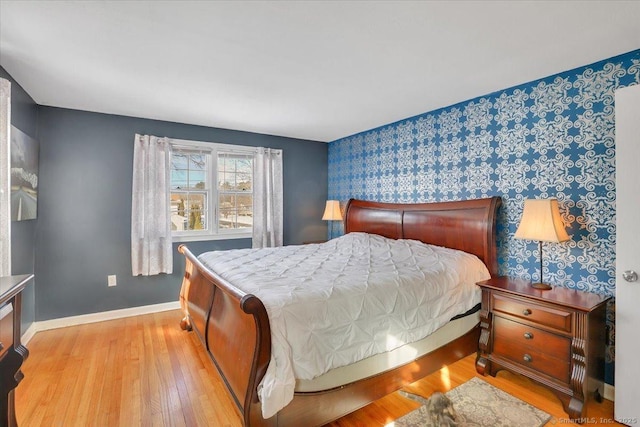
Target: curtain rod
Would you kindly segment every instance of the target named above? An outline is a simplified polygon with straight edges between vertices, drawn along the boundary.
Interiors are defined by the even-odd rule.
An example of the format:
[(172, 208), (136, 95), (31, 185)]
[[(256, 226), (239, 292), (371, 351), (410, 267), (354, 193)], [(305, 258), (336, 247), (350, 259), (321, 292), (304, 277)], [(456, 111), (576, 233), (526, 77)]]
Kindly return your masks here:
[[(197, 151), (198, 148), (207, 149), (209, 150), (215, 148), (228, 153), (240, 153), (238, 154), (256, 153), (260, 147), (238, 145), (236, 144), (227, 144), (215, 142), (198, 141), (168, 138), (172, 147), (176, 147), (182, 149)], [(282, 152), (282, 150), (274, 148), (264, 147), (277, 152)]]

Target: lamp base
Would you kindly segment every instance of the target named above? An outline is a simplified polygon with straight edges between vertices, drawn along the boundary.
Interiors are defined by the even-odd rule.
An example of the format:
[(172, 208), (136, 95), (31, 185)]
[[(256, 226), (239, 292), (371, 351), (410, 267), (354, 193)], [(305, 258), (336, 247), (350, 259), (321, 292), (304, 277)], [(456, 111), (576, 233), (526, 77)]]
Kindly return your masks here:
[(541, 290), (548, 290), (552, 289), (552, 286), (548, 284), (544, 283), (533, 283), (530, 285), (534, 288)]

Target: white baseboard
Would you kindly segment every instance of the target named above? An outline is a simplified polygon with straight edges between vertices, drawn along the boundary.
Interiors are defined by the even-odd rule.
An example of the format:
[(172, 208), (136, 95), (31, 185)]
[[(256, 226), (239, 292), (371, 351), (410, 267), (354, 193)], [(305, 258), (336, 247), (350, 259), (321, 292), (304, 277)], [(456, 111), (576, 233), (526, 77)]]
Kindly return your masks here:
[(25, 331), (21, 338), (22, 344), (27, 344), (37, 332), (65, 327), (98, 322), (146, 314), (178, 309), (181, 307), (178, 301), (164, 303), (102, 312), (61, 318), (35, 322)]
[(608, 400), (613, 401), (615, 401), (615, 388), (613, 385), (607, 384), (605, 382), (604, 386), (603, 397)]
[(27, 345), (29, 341), (33, 338), (37, 331), (36, 326), (36, 322), (33, 322), (26, 331), (22, 334), (21, 339), (21, 344), (26, 345)]

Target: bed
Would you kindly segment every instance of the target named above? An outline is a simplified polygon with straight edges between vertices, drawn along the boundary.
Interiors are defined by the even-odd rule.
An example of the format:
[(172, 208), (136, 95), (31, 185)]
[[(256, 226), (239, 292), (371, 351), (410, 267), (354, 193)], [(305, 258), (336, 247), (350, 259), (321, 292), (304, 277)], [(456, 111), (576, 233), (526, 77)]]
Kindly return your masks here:
[[(240, 290), (246, 286), (237, 279), (208, 267), (207, 256), (196, 257), (184, 244), (178, 250), (186, 257), (185, 270), (180, 297), (184, 317), (180, 326), (196, 333), (221, 376), (246, 426), (317, 426), (330, 422), (427, 375), (446, 365), (477, 351), (479, 338), (478, 315), (472, 310), (443, 325), (418, 344), (406, 343), (378, 356), (366, 357), (364, 361), (330, 369), (313, 380), (297, 380), (292, 400), (267, 419), (263, 418), (263, 407), (260, 397), (265, 388), (260, 382), (274, 376), (268, 372), (274, 354), (278, 353), (280, 326), (276, 323), (271, 324), (268, 311), (262, 299), (251, 293)], [(497, 197), (464, 201), (414, 204), (392, 204), (351, 199), (345, 207), (345, 238), (381, 241), (391, 244), (418, 241), (441, 247), (454, 249), (474, 255), (486, 266), (486, 274), (497, 276), (496, 234), (495, 228), (497, 211), (502, 201)], [(302, 253), (321, 253), (326, 247), (309, 245), (295, 249)], [(273, 306), (268, 302), (269, 312), (273, 316)]]

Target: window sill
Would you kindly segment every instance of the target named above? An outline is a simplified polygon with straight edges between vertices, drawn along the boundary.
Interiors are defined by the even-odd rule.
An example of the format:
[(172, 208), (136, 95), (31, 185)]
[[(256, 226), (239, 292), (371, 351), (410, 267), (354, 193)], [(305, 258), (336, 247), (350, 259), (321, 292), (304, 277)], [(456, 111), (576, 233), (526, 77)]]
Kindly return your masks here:
[(192, 235), (172, 236), (172, 242), (177, 243), (199, 241), (231, 240), (238, 239), (252, 239), (252, 233), (230, 233), (228, 234), (214, 234)]

